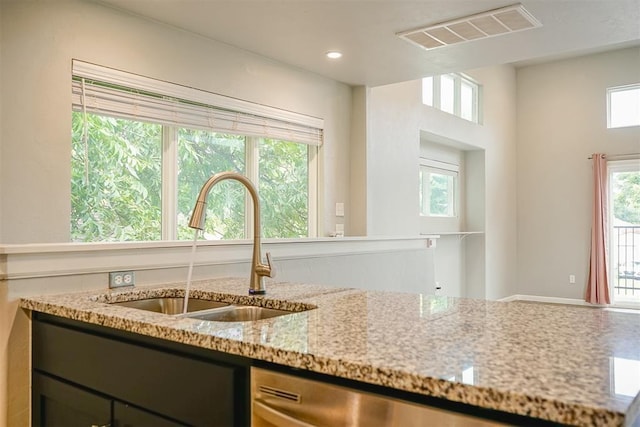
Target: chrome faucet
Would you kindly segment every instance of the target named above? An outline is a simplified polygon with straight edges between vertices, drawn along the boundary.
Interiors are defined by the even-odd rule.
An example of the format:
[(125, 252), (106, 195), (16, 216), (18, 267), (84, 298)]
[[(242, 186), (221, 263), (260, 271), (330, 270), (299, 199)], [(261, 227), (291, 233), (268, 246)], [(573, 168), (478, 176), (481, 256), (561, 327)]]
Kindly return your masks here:
[(252, 198), (254, 210), (253, 220), (254, 230), (254, 238), (249, 294), (265, 294), (266, 290), (264, 281), (264, 277), (275, 277), (275, 269), (272, 265), (271, 254), (266, 252), (267, 264), (262, 264), (261, 243), (260, 206), (257, 190), (248, 178), (240, 174), (233, 172), (222, 172), (213, 175), (207, 180), (201, 189), (189, 223), (190, 228), (202, 230), (204, 227), (206, 199), (211, 188), (216, 184), (221, 181), (230, 179), (238, 181), (244, 185)]

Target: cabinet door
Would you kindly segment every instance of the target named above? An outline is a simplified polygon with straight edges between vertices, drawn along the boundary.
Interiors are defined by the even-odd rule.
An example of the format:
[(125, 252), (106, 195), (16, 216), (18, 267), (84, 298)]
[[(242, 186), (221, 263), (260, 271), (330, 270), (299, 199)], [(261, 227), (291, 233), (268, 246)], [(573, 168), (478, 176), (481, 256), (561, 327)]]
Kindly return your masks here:
[(33, 402), (33, 418), (32, 422), (34, 427), (70, 427), (111, 426), (111, 400), (101, 396), (33, 371), (33, 388), (32, 392)]
[(196, 426), (241, 426), (247, 424), (248, 382), (248, 373), (245, 367), (213, 362), (199, 357), (194, 357), (158, 348), (134, 344), (130, 342), (87, 333), (65, 327), (34, 320), (32, 327), (33, 351), (33, 367), (40, 372), (64, 379), (74, 384), (79, 384), (98, 393), (183, 423)]
[(129, 405), (116, 401), (114, 404), (114, 427), (176, 427), (185, 426), (182, 424), (176, 423), (142, 410), (132, 407)]

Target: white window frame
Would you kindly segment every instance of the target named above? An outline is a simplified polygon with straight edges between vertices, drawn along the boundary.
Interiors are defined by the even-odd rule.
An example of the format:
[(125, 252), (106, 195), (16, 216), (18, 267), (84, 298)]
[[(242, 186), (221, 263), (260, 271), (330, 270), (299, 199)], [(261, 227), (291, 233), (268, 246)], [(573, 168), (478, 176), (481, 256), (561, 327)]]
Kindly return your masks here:
[[(162, 186), (162, 240), (177, 240), (177, 213), (178, 207), (177, 203), (178, 151), (178, 127), (163, 126)], [(317, 206), (318, 188), (317, 171), (318, 165), (317, 158), (319, 150), (317, 146), (307, 145), (308, 188), (307, 201), (308, 210), (307, 227), (307, 237), (317, 237)], [(245, 141), (245, 174), (259, 191), (259, 143), (262, 138), (246, 136)], [(246, 240), (254, 237), (252, 200), (247, 191), (245, 196), (244, 233)]]
[(606, 92), (607, 114), (607, 129), (614, 129), (628, 127), (633, 127), (640, 126), (640, 117), (638, 117), (638, 121), (636, 123), (623, 125), (624, 126), (612, 126), (612, 109), (611, 94), (618, 92), (622, 92), (636, 90), (640, 91), (640, 82), (635, 84), (627, 85), (607, 88)]
[[(459, 182), (459, 175), (460, 169), (459, 165), (426, 158), (420, 158), (420, 172), (435, 173), (453, 177), (453, 186), (452, 190), (448, 195), (448, 203), (451, 207), (452, 215), (433, 214), (429, 212), (423, 212), (422, 206), (420, 206), (420, 217), (441, 218), (450, 218), (454, 219), (459, 217), (459, 203), (460, 199)], [(423, 193), (427, 195), (427, 201), (423, 199), (423, 203), (427, 202), (427, 206), (430, 206), (430, 201), (431, 191), (427, 180), (428, 188)]]
[[(470, 77), (460, 73), (453, 73), (445, 75), (454, 79), (454, 85), (454, 110), (452, 114), (464, 120), (470, 121), (477, 124), (481, 124), (481, 85)], [(422, 79), (422, 100), (424, 105), (427, 105), (445, 112), (442, 108), (441, 101), (441, 75), (428, 77)], [(462, 117), (461, 96), (461, 90), (462, 82), (467, 83), (473, 89), (472, 116), (471, 120)], [(432, 95), (432, 101), (430, 104), (427, 100), (426, 94), (429, 89)]]
[(618, 263), (615, 252), (616, 244), (616, 236), (614, 232), (614, 215), (613, 211), (614, 207), (613, 200), (613, 175), (617, 173), (636, 172), (640, 169), (640, 159), (628, 159), (626, 160), (611, 160), (607, 161), (608, 186), (607, 193), (608, 206), (607, 210), (608, 234), (608, 247), (607, 266), (609, 278), (609, 293), (610, 299), (615, 306), (628, 306), (634, 308), (640, 308), (640, 299), (620, 297), (616, 298), (615, 285), (617, 281), (615, 264)]

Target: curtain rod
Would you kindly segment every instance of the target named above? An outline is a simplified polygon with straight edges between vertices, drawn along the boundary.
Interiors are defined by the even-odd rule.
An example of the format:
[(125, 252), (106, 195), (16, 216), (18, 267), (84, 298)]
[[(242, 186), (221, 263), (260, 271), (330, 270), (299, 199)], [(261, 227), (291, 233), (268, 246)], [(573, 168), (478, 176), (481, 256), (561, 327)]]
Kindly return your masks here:
[[(622, 158), (632, 158), (630, 159), (640, 158), (640, 153), (630, 153), (626, 154), (608, 155), (605, 154), (604, 157), (609, 159)], [(590, 160), (593, 159), (593, 156), (589, 156), (590, 157), (586, 158)]]

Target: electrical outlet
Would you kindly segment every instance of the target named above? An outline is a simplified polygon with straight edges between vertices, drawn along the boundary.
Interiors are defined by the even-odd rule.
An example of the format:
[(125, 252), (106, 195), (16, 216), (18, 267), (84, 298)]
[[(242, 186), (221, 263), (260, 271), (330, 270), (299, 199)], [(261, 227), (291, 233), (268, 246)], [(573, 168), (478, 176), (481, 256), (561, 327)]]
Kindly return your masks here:
[(576, 276), (572, 274), (570, 275), (569, 276), (569, 283), (571, 284), (575, 284), (576, 282)]
[(434, 294), (438, 296), (442, 295), (442, 287), (439, 282), (436, 282), (435, 286), (435, 290)]
[(109, 272), (109, 287), (112, 288), (122, 287), (129, 286), (135, 286), (135, 273), (132, 271), (122, 271), (120, 272)]

